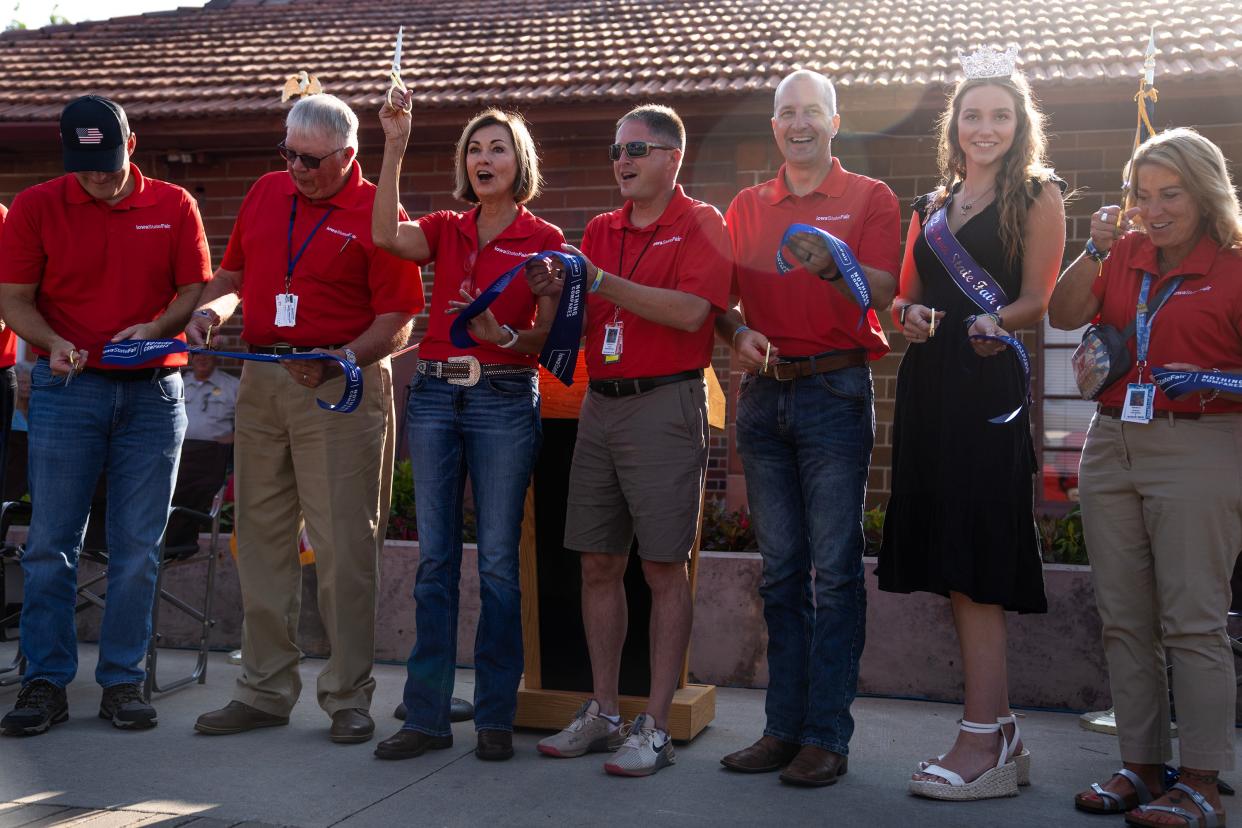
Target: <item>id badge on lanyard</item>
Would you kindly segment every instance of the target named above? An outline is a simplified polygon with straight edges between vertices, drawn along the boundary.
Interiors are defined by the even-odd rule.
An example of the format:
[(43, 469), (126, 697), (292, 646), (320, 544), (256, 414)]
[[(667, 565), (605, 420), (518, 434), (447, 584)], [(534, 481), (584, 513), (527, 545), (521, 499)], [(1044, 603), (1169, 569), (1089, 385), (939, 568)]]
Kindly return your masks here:
[(275, 327), (296, 327), (298, 296), (291, 292), (291, 284), (296, 266), (312, 240), (334, 210), (336, 205), (330, 205), (324, 214), (316, 224), (295, 255), (293, 251), (293, 232), (297, 213), (298, 197), (294, 194), (289, 221), (287, 256), (287, 267), (284, 292), (275, 296)]
[(617, 317), (612, 323), (605, 325), (603, 344), (601, 350), (605, 364), (614, 364), (620, 361), (623, 351), (623, 331), (624, 323)]
[(1151, 330), (1155, 314), (1149, 314), (1148, 301), (1151, 286), (1154, 279), (1152, 273), (1145, 273), (1141, 284), (1136, 311), (1135, 325), (1137, 365), (1138, 369), (1137, 382), (1128, 384), (1120, 418), (1122, 421), (1141, 424), (1149, 423), (1153, 419), (1154, 411), (1155, 385), (1150, 382), (1143, 382), (1144, 371), (1147, 365), (1147, 355)]
[(280, 327), (292, 327), (296, 326), (298, 295), (290, 293), (278, 293), (275, 298), (276, 305), (275, 326)]

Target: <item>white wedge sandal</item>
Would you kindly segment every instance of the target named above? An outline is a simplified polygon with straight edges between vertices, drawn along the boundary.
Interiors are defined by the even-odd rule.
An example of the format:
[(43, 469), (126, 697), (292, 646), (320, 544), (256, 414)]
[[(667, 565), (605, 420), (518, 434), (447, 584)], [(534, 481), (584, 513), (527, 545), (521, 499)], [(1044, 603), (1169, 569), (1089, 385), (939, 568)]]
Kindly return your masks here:
[(999, 717), (996, 722), (1002, 726), (1012, 724), (1014, 728), (1012, 739), (1006, 739), (1007, 747), (1006, 761), (1015, 763), (1017, 774), (1017, 785), (1022, 786), (1030, 786), (1031, 753), (1024, 745), (1020, 753), (1015, 754), (1014, 751), (1020, 742), (1020, 731), (1016, 715), (1012, 713), (1008, 716)]
[(941, 800), (963, 801), (1016, 796), (1018, 792), (1016, 763), (1007, 761), (1010, 750), (1009, 742), (1004, 736), (1000, 723), (983, 724), (963, 720), (960, 725), (961, 732), (984, 734), (1001, 733), (1002, 742), (995, 766), (986, 771), (974, 780), (967, 782), (957, 773), (933, 763), (920, 771), (924, 773), (942, 778), (945, 782), (911, 779), (908, 790), (914, 795)]

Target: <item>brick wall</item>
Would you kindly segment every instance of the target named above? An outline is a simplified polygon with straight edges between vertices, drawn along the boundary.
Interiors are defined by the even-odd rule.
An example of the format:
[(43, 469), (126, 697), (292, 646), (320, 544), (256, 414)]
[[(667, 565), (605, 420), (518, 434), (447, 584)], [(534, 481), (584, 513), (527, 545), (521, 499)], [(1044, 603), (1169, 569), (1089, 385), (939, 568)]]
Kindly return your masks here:
[[(145, 149), (141, 141), (135, 160), (146, 173), (184, 186), (198, 198), (216, 263), (222, 253), (243, 195), (254, 178), (283, 166), (273, 147), (276, 137), (267, 135), (226, 149), (182, 145), (176, 155), (185, 160), (171, 160), (169, 151)], [(576, 124), (572, 136), (548, 137), (555, 129), (537, 130), (547, 185), (543, 194), (529, 206), (535, 213), (561, 227), (572, 244), (578, 242), (589, 218), (619, 205), (617, 190), (603, 148), (612, 132), (610, 123)], [(737, 190), (771, 178), (780, 163), (764, 118), (753, 117), (742, 128), (735, 125), (698, 132), (691, 123), (691, 147), (681, 179), (689, 194), (724, 210)], [(1117, 203), (1121, 168), (1128, 159), (1132, 130), (1074, 129), (1076, 116), (1064, 118), (1051, 143), (1051, 156), (1057, 171), (1081, 194), (1067, 209), (1068, 252), (1075, 256), (1086, 238), (1090, 213), (1105, 203)], [(899, 134), (901, 128), (913, 130), (908, 122), (891, 134), (840, 135), (835, 148), (846, 169), (885, 180), (904, 204), (935, 186), (935, 149), (924, 119), (915, 125), (919, 134)], [(453, 135), (439, 134), (433, 140), (415, 143), (406, 157), (402, 180), (403, 204), (412, 215), (463, 206), (451, 197)], [(874, 364), (877, 428), (867, 506), (883, 505), (889, 494), (892, 414), (896, 371), (905, 343), (892, 332), (888, 314), (880, 314), (894, 351)], [(721, 346), (716, 349), (713, 362), (730, 401), (730, 430), (711, 439), (708, 480), (709, 497), (726, 497), (734, 507), (746, 502), (740, 464), (731, 448), (732, 395), (737, 383), (728, 348)], [(0, 202), (10, 203), (15, 192), (60, 173), (59, 156), (34, 148), (18, 157), (0, 155)], [(1201, 128), (1236, 162), (1242, 160), (1242, 125), (1232, 123)], [(361, 157), (365, 175), (377, 174), (381, 149), (364, 134)], [(1027, 342), (1036, 343), (1034, 332), (1027, 332)], [(1035, 383), (1039, 382), (1037, 357)]]

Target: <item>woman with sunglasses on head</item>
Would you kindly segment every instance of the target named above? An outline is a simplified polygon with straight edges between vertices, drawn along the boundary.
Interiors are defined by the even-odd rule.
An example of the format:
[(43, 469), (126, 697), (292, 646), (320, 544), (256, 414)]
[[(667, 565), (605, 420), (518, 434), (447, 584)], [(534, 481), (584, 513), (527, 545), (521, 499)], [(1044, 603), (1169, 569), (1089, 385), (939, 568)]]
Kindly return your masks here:
[[(916, 200), (893, 317), (909, 343), (898, 373), (893, 438), (893, 478), (877, 572), (881, 589), (891, 592), (933, 592), (949, 598), (962, 657), (965, 689), (965, 712), (955, 742), (947, 753), (921, 764), (908, 786), (912, 794), (940, 799), (963, 800), (1016, 795), (1026, 781), (1030, 761), (1008, 701), (1005, 611), (1046, 612), (1040, 545), (1032, 509), (1033, 477), (1037, 469), (1027, 406), (1027, 381), (1019, 358), (995, 338), (1041, 324), (1054, 285), (1064, 245), (1063, 185), (1046, 163), (1043, 120), (1024, 77), (1013, 69), (1013, 54), (983, 51), (963, 61), (966, 72), (939, 120), (940, 187)], [(970, 296), (980, 281), (990, 281), (991, 301)], [(958, 281), (965, 260), (973, 272), (970, 288)]]
[[(1127, 171), (1129, 209), (1108, 205), (1092, 215), (1088, 248), (1061, 276), (1049, 307), (1049, 321), (1057, 329), (1072, 330), (1094, 321), (1128, 332), (1122, 364), (1130, 369), (1098, 393), (1099, 408), (1089, 427), (1080, 466), (1080, 498), (1115, 712), (1122, 769), (1074, 797), (1077, 809), (1097, 813), (1123, 813), (1131, 826), (1224, 826), (1217, 775), (1235, 766), (1234, 727), (1237, 686), (1226, 622), (1231, 600), (1230, 581), (1242, 542), (1242, 395), (1210, 389), (1183, 395), (1153, 383), (1153, 370), (1242, 372), (1242, 211), (1221, 149), (1192, 129), (1173, 129), (1151, 138), (1137, 149)], [(1172, 759), (1167, 663), (1170, 667), (1179, 733), (1180, 781), (1166, 792), (1164, 763)]]
[(541, 180), (535, 144), (521, 116), (491, 108), (475, 116), (464, 128), (456, 147), (454, 196), (475, 206), (465, 211), (438, 211), (414, 221), (399, 221), (398, 178), (411, 127), (410, 92), (395, 93), (379, 113), (386, 141), (373, 218), (375, 244), (422, 265), (435, 263), (435, 275), (429, 319), (407, 405), (406, 427), (414, 479), (420, 559), (414, 592), (417, 635), (408, 663), (405, 727), (375, 749), (381, 759), (403, 759), (451, 746), (450, 703), (455, 674), (465, 479), (469, 475), (477, 517), (481, 611), (475, 645), (476, 688), (475, 695), (476, 757), (487, 760), (510, 759), (517, 689), (523, 668), (518, 548), (526, 491), (542, 435), (536, 360), (556, 314), (556, 299), (533, 296), (525, 277), (514, 278), (487, 309), (469, 322), (468, 330), (477, 347), (461, 348), (449, 336), (454, 316), (507, 272), (543, 250), (559, 250), (565, 239), (558, 228), (537, 218), (522, 206), (540, 192)]

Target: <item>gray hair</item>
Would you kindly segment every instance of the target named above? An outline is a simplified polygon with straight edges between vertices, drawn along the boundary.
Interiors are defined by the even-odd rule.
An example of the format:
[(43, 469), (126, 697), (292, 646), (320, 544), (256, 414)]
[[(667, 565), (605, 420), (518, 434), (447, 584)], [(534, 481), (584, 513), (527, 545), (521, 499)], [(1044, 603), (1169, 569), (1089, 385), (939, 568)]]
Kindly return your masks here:
[(819, 87), (822, 100), (826, 106), (830, 117), (837, 115), (836, 97), (835, 88), (831, 80), (821, 73), (812, 70), (800, 69), (791, 73), (781, 80), (774, 93), (774, 114), (782, 92), (789, 84), (799, 80), (810, 80)]
[(322, 93), (301, 98), (290, 110), (286, 118), (286, 129), (293, 131), (322, 132), (335, 136), (343, 146), (358, 150), (358, 118), (346, 103), (333, 95)]

